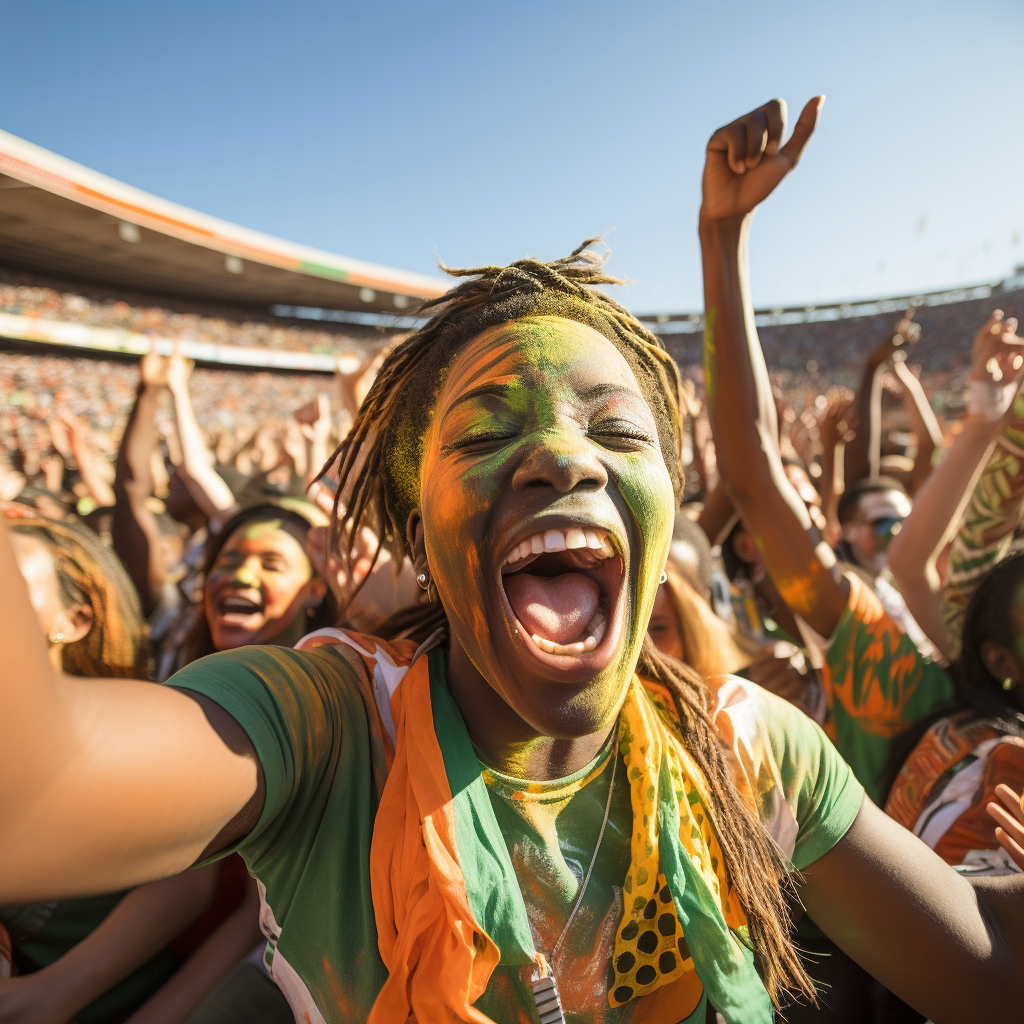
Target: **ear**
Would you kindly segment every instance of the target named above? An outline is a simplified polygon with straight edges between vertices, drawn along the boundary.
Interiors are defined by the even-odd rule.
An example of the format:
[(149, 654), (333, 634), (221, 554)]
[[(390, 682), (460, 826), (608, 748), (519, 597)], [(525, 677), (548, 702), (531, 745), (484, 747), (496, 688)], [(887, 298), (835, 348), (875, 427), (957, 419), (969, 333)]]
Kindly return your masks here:
[(409, 516), (406, 529), (406, 540), (411, 553), (411, 560), (416, 574), (428, 572), (422, 517), (418, 509), (414, 509)]
[(1020, 662), (1016, 655), (1007, 647), (987, 640), (981, 645), (980, 655), (982, 662), (987, 670), (999, 684), (1009, 677), (1016, 683), (1024, 678)]
[(321, 576), (313, 576), (307, 585), (308, 590), (307, 593), (313, 607), (319, 606), (326, 597), (328, 587), (326, 582)]
[(92, 607), (86, 603), (77, 603), (63, 610), (60, 616), (61, 622), (60, 632), (64, 634), (64, 643), (69, 644), (82, 639), (90, 632), (94, 622), (94, 613)]

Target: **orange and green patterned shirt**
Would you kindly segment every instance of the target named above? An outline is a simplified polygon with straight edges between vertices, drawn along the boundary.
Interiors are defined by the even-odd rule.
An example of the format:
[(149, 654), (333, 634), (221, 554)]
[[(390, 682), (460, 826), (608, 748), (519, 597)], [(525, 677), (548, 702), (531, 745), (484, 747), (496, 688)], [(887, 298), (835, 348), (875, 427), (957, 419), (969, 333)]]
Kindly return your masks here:
[(855, 573), (848, 573), (849, 599), (828, 646), (821, 678), (828, 711), (823, 728), (874, 802), (884, 803), (889, 763), (896, 745), (909, 729), (953, 701), (953, 685), (941, 667), (920, 654), (912, 641), (886, 612), (876, 594)]

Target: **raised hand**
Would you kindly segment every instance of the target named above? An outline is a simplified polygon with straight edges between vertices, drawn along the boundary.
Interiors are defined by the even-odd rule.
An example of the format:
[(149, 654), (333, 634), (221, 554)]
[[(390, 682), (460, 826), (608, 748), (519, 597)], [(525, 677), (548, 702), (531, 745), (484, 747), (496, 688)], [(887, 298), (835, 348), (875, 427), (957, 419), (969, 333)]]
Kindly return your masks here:
[(162, 388), (168, 385), (168, 360), (154, 350), (152, 350), (143, 356), (140, 362), (140, 371), (141, 381), (144, 386), (151, 388)]
[(754, 210), (796, 165), (808, 140), (815, 129), (825, 96), (816, 96), (805, 105), (789, 140), (784, 144), (787, 110), (784, 100), (774, 99), (716, 131), (708, 142), (702, 186), (701, 222), (710, 222), (742, 218)]
[(1024, 340), (1016, 336), (1017, 322), (1015, 318), (1004, 319), (1003, 311), (998, 309), (993, 311), (989, 318), (976, 333), (973, 346), (972, 380), (1004, 384), (1008, 383), (1017, 376), (1024, 365)]
[(1001, 803), (991, 802), (987, 804), (986, 811), (997, 823), (995, 834), (999, 842), (1021, 870), (1024, 871), (1024, 796), (1020, 796), (1004, 783), (996, 786), (996, 793)]
[(913, 321), (917, 309), (909, 308), (904, 314), (893, 332), (884, 339), (876, 348), (869, 357), (869, 364), (876, 367), (881, 365), (892, 356), (906, 358), (906, 348), (918, 341), (921, 334), (921, 326)]
[(174, 350), (167, 360), (166, 378), (168, 387), (173, 391), (183, 392), (187, 390), (194, 363), (182, 355), (177, 345)]

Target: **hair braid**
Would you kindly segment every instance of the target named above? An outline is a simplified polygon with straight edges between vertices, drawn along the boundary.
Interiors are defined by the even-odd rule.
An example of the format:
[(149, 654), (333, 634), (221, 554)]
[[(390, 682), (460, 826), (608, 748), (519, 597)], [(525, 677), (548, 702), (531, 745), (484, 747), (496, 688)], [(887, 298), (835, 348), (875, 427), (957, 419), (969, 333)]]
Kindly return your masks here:
[[(625, 309), (593, 286), (621, 282), (604, 271), (604, 256), (587, 248), (599, 240), (591, 237), (564, 258), (547, 263), (527, 258), (507, 265), (445, 271), (464, 280), (440, 298), (426, 302), (420, 309), (434, 312), (426, 324), (388, 354), (349, 432), (324, 469), (337, 462), (339, 479), (332, 540), (343, 562), (351, 569), (359, 528), (369, 526), (398, 561), (410, 554), (405, 534), (409, 515), (418, 505), (423, 440), (445, 375), (459, 350), (474, 337), (497, 325), (530, 316), (556, 315), (588, 325), (614, 343), (629, 364), (656, 418), (661, 448), (678, 498), (684, 484), (679, 455), (683, 429), (679, 370), (659, 339)], [(739, 798), (707, 710), (707, 691), (699, 677), (674, 660), (665, 658), (646, 640), (637, 671), (667, 687), (673, 695), (685, 741), (707, 779), (714, 806), (709, 809), (729, 875), (741, 901), (767, 988), (776, 1004), (787, 989), (814, 998), (814, 989), (789, 938), (790, 920), (783, 893), (787, 874), (779, 849), (760, 822)], [(448, 626), (442, 604), (431, 601), (400, 612), (379, 631), (384, 638), (406, 637), (421, 641)]]

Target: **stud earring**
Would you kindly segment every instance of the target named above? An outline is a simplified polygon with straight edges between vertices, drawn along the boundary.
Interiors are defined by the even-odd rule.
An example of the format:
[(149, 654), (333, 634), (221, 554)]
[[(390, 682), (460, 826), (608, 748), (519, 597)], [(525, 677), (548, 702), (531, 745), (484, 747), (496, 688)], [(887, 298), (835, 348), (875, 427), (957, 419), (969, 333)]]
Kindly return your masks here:
[(1011, 677), (1006, 677), (1002, 682), (1002, 690), (1007, 691), (1011, 690), (1016, 686), (1014, 679)]
[(425, 591), (429, 589), (430, 583), (428, 575), (423, 571), (416, 576), (416, 582), (421, 589)]
[(61, 632), (58, 631), (48, 634), (48, 639), (51, 644), (55, 645), (63, 643), (65, 639), (65, 634)]
[(666, 583), (668, 578), (667, 571), (663, 569), (660, 576), (659, 583), (662, 584)]

